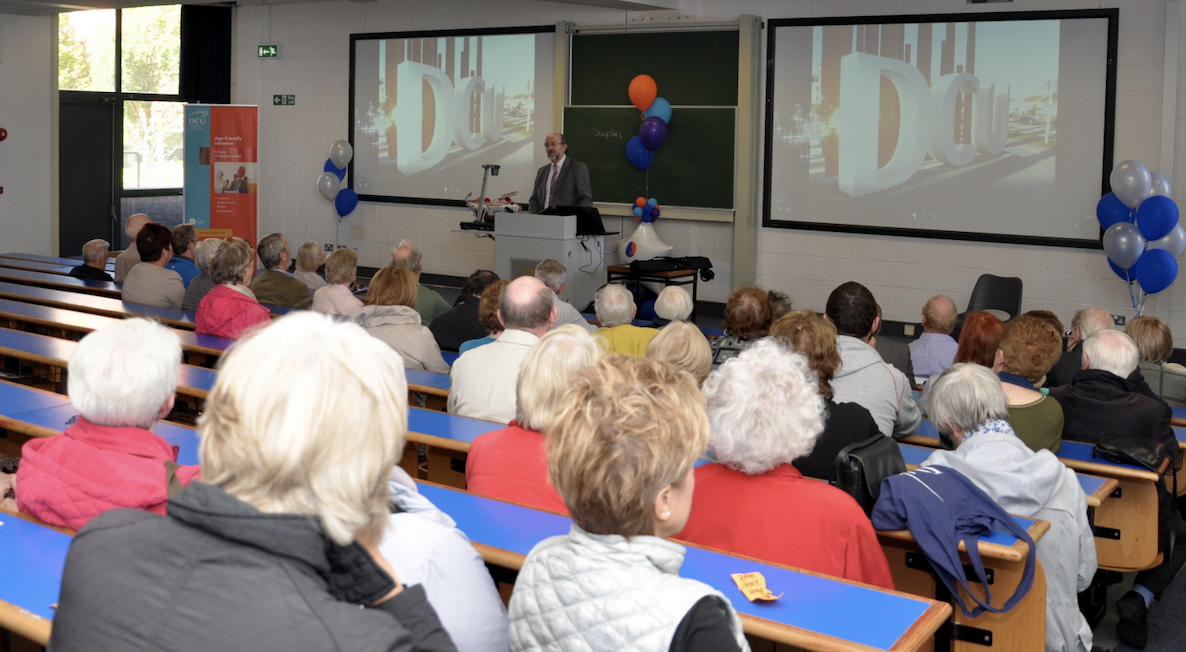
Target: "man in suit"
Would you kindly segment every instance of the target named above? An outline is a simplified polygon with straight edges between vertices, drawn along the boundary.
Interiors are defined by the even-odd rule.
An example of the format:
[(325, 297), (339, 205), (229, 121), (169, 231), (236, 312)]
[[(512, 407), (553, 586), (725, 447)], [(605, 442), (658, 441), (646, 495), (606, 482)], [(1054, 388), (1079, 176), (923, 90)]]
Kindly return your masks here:
[(272, 233), (262, 237), (257, 246), (257, 254), (265, 269), (251, 281), (250, 288), (259, 303), (305, 310), (312, 308), (312, 295), (307, 285), (302, 281), (293, 277), (287, 270), (291, 261), (291, 251), (287, 241), (280, 233)]
[(548, 135), (545, 141), (545, 147), (550, 164), (543, 166), (538, 170), (529, 204), (529, 212), (536, 213), (559, 206), (592, 206), (592, 196), (590, 176), (586, 164), (566, 157), (567, 143), (562, 133), (553, 133)]

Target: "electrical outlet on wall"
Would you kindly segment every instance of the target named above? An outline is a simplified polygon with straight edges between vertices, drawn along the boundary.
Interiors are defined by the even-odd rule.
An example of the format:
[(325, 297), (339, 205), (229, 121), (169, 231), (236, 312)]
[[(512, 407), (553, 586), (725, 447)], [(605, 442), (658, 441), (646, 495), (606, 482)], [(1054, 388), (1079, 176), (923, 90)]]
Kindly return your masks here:
[(352, 239), (360, 240), (365, 239), (365, 231), (364, 226), (360, 224), (356, 224), (351, 226), (351, 231), (350, 231)]
[(911, 337), (915, 336), (915, 325), (911, 324), (906, 324), (903, 329), (904, 331), (904, 335)]
[(323, 245), (323, 250), (326, 252), (331, 252), (331, 254), (334, 250), (335, 246), (336, 245), (327, 243)]
[(1111, 316), (1113, 320), (1115, 326), (1124, 326), (1126, 323), (1126, 317), (1123, 315), (1119, 315), (1113, 314)]

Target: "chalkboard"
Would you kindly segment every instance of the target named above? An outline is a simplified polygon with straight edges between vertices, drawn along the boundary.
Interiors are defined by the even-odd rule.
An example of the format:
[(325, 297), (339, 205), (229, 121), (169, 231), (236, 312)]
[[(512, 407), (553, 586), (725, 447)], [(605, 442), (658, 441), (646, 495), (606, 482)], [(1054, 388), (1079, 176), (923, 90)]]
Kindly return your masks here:
[(647, 74), (656, 80), (659, 95), (674, 105), (733, 106), (737, 105), (739, 41), (739, 32), (735, 29), (718, 31), (658, 32), (641, 32), (620, 34), (577, 34), (572, 37), (570, 105), (630, 105), (628, 87), (631, 80), (639, 74)]
[[(655, 154), (654, 160), (648, 172), (639, 171), (626, 157), (625, 148), (627, 140), (638, 133), (642, 114), (634, 107), (588, 107), (570, 106), (564, 108), (564, 132), (568, 145), (568, 154), (589, 166), (594, 201), (628, 203), (643, 195), (656, 198), (661, 205), (725, 209), (733, 209), (736, 107), (674, 107), (666, 142)], [(646, 188), (649, 172), (649, 194)]]

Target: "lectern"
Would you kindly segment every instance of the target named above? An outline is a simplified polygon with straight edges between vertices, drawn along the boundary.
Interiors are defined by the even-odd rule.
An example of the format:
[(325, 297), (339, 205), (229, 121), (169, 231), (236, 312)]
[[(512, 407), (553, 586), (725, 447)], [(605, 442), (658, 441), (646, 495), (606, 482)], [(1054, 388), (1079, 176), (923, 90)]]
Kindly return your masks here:
[(548, 215), (510, 212), (498, 214), (495, 220), (495, 271), (502, 279), (511, 279), (534, 272), (535, 265), (545, 259), (559, 260), (567, 270), (566, 288), (560, 297), (582, 311), (593, 301), (596, 290), (605, 282), (606, 274), (604, 260), (604, 235), (577, 235), (577, 216)]

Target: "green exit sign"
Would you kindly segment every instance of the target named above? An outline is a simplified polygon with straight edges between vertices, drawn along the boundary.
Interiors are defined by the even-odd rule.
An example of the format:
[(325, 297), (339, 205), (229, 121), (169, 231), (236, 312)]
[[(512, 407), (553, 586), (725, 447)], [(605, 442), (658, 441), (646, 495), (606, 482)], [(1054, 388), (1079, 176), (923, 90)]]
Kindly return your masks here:
[(278, 57), (278, 45), (258, 45), (258, 58), (274, 58)]
[(295, 105), (295, 95), (273, 95), (273, 105), (280, 106), (290, 106)]

